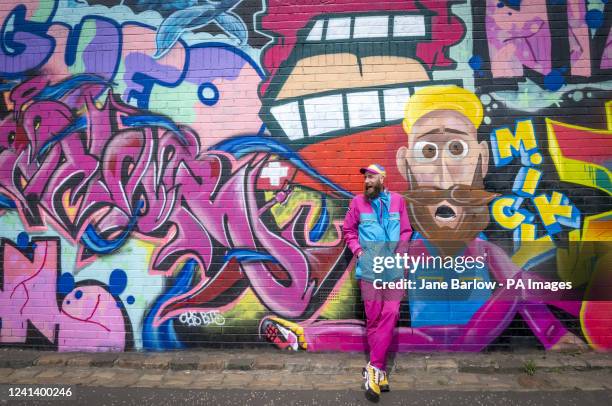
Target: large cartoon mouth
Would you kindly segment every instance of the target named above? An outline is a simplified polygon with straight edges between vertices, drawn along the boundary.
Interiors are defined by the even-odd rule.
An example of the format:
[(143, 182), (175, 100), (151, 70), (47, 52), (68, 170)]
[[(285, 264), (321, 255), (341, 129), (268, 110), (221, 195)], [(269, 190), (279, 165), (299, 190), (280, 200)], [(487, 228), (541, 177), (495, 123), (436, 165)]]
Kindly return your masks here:
[(447, 222), (453, 221), (456, 217), (456, 214), (454, 210), (450, 207), (446, 205), (441, 205), (436, 209), (435, 216), (436, 220)]
[(300, 34), (297, 42), (285, 64), (274, 77), (266, 96), (265, 106), (262, 117), (273, 134), (300, 146), (326, 138), (351, 134), (377, 127), (398, 124), (403, 118), (405, 105), (409, 98), (418, 88), (433, 84), (428, 69), (417, 56), (416, 47), (419, 42), (426, 41), (431, 37), (430, 16), (417, 11), (411, 12), (345, 15), (324, 15), (313, 18)]

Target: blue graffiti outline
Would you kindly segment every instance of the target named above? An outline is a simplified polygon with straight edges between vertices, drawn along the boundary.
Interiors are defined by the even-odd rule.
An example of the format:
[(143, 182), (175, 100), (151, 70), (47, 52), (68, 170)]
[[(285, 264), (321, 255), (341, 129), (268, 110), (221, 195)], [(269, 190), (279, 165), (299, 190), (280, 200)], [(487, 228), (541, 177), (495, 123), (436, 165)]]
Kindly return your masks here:
[(101, 237), (92, 224), (88, 225), (81, 239), (81, 243), (83, 243), (87, 249), (97, 254), (108, 254), (115, 251), (124, 245), (136, 226), (144, 204), (144, 200), (139, 200), (135, 209), (134, 209), (127, 226), (117, 238), (107, 240)]
[[(565, 226), (576, 229), (580, 228), (581, 216), (580, 210), (574, 205), (566, 195), (560, 192), (555, 191), (549, 194), (543, 193), (537, 196), (538, 197), (544, 196), (548, 202), (550, 202), (554, 193), (556, 193), (561, 195), (560, 205), (567, 207), (571, 207), (570, 217), (568, 218), (562, 215), (556, 214), (552, 214), (556, 222), (548, 226), (544, 224), (544, 226), (548, 234), (552, 236), (562, 231), (562, 226)], [(542, 213), (539, 206), (534, 202), (534, 205), (541, 219), (542, 217)]]
[(244, 263), (253, 262), (259, 262), (263, 261), (275, 263), (279, 263), (277, 259), (273, 256), (269, 254), (262, 253), (257, 251), (245, 249), (230, 249), (224, 256), (223, 262), (228, 262), (235, 258), (239, 262), (246, 262)]
[(15, 201), (11, 199), (3, 194), (0, 194), (0, 209), (16, 209), (17, 207)]
[(110, 77), (112, 80), (117, 74), (122, 60), (121, 58), (123, 50), (123, 33), (122, 31), (123, 25), (118, 23), (113, 19), (97, 15), (89, 15), (82, 18), (81, 22), (74, 27), (69, 26), (70, 30), (67, 40), (65, 49), (64, 60), (67, 66), (73, 66), (76, 60), (78, 52), (78, 45), (84, 24), (90, 21), (96, 22), (98, 20), (107, 22), (111, 25), (115, 27), (118, 38), (118, 46), (116, 54), (117, 56), (115, 66), (112, 71)]
[[(530, 198), (534, 196), (537, 190), (543, 175), (543, 173), (540, 169), (531, 167), (523, 166), (516, 175), (512, 190), (514, 194), (520, 197), (526, 198)], [(530, 170), (534, 170), (540, 173), (537, 179), (533, 194), (528, 193), (522, 190), (526, 180), (527, 175)]]
[(154, 126), (163, 128), (173, 132), (179, 139), (179, 140), (184, 146), (188, 145), (188, 141), (182, 133), (177, 125), (171, 119), (161, 115), (153, 113), (146, 114), (127, 116), (122, 116), (121, 119), (122, 124), (129, 127), (133, 127)]
[(58, 133), (54, 136), (45, 142), (41, 147), (37, 155), (37, 159), (41, 160), (49, 148), (50, 148), (55, 144), (73, 133), (85, 130), (87, 127), (87, 117), (81, 116), (74, 121), (65, 127)]
[(143, 324), (142, 338), (143, 342), (143, 348), (147, 350), (158, 351), (169, 349), (179, 349), (184, 348), (184, 344), (180, 342), (177, 336), (172, 323), (172, 318), (167, 320), (157, 327), (154, 326), (154, 318), (163, 304), (168, 300), (176, 296), (186, 293), (191, 287), (192, 281), (198, 267), (197, 262), (193, 259), (189, 259), (183, 266), (177, 277), (173, 286), (166, 292), (158, 297), (154, 304), (145, 318)]
[(117, 84), (94, 74), (79, 74), (70, 77), (54, 85), (49, 85), (34, 97), (33, 99), (37, 101), (44, 100), (58, 100), (64, 97), (72, 91), (77, 89), (82, 86), (87, 85), (97, 85), (104, 86), (104, 89), (95, 97), (96, 99), (109, 87)]
[(288, 160), (296, 167), (338, 193), (347, 198), (352, 198), (353, 194), (335, 184), (312, 168), (294, 151), (279, 142), (269, 138), (264, 138), (257, 136), (241, 136), (225, 140), (211, 147), (210, 150), (216, 150), (230, 153), (240, 158), (246, 154), (254, 152), (267, 152), (274, 153)]
[[(58, 8), (58, 3), (54, 2), (47, 21), (43, 23), (31, 21), (25, 18), (27, 9), (25, 5), (18, 5), (8, 14), (0, 30), (0, 52), (6, 56), (17, 56), (21, 55), (27, 46), (13, 41), (13, 34), (18, 31), (32, 33), (41, 38), (49, 41), (51, 45), (49, 53), (35, 66), (26, 69), (26, 71), (40, 68), (50, 59), (54, 52), (57, 45), (55, 39), (47, 34), (48, 29), (52, 25), (52, 21)], [(10, 73), (8, 72), (1, 72), (2, 76), (10, 78), (21, 77), (24, 71)], [(5, 33), (6, 27), (14, 15), (14, 31), (8, 34)], [(5, 42), (9, 42), (15, 51), (11, 53), (5, 47)]]
[(316, 242), (320, 241), (327, 229), (329, 224), (329, 214), (327, 206), (327, 196), (323, 194), (321, 201), (321, 212), (314, 227), (310, 230), (309, 237), (311, 241)]
[[(220, 98), (220, 94), (217, 86), (210, 82), (203, 82), (198, 88), (198, 98), (204, 105), (209, 106), (214, 106), (218, 102)], [(204, 98), (203, 91), (207, 89), (213, 90), (213, 98)]]

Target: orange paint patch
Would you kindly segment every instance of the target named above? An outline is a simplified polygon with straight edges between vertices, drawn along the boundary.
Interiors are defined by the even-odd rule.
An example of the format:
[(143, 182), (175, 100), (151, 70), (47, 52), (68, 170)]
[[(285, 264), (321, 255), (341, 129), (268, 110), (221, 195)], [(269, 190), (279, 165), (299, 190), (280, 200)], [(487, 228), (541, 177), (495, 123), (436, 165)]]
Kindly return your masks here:
[(7, 111), (13, 111), (14, 109), (14, 104), (10, 98), (10, 93), (11, 92), (7, 91), (3, 93), (3, 97), (4, 101)]
[(603, 219), (600, 219), (588, 222), (588, 228), (583, 229), (582, 241), (612, 241), (612, 215), (611, 215)]
[(70, 220), (73, 224), (75, 219), (82, 201), (82, 196), (79, 198), (74, 206), (70, 204), (70, 199), (71, 195), (70, 190), (66, 190), (62, 196), (62, 204), (66, 214)]

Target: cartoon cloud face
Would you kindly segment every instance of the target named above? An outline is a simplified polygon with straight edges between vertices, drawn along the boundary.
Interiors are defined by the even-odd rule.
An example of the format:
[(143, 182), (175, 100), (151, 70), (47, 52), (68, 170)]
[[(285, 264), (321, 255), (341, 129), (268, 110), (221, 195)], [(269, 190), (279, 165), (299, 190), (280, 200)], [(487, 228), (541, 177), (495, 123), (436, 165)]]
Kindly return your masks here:
[(58, 351), (73, 351), (77, 350), (88, 351), (123, 351), (125, 346), (125, 337), (126, 333), (124, 317), (120, 308), (113, 295), (101, 286), (92, 285), (77, 287), (66, 295), (62, 303), (61, 312), (59, 319), (60, 329), (59, 328)]

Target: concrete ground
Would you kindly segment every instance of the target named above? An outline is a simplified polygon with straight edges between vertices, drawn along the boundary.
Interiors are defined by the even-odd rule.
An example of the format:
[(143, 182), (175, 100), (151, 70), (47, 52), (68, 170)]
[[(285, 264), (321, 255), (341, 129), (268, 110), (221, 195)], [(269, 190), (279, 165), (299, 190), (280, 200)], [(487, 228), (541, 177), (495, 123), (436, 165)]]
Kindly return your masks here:
[[(124, 388), (90, 387), (76, 387), (73, 396), (69, 399), (61, 399), (61, 405), (165, 405), (276, 405), (280, 406), (295, 405), (366, 405), (373, 404), (366, 400), (360, 391), (350, 390), (324, 391), (301, 390), (255, 391), (239, 389), (211, 390), (195, 390), (152, 388)], [(379, 405), (433, 405), (463, 406), (486, 405), (518, 405), (522, 406), (545, 405), (598, 406), (609, 404), (612, 396), (612, 391), (601, 390), (587, 391), (572, 390), (568, 391), (454, 391), (448, 390), (418, 391), (394, 390), (382, 395)], [(59, 399), (54, 400), (38, 399), (11, 399), (10, 405), (58, 404)], [(5, 390), (5, 385), (0, 385), (0, 390)]]
[[(215, 350), (211, 349), (183, 352), (149, 353), (56, 353), (2, 349), (0, 356), (0, 400), (9, 400), (9, 388), (25, 387), (40, 388), (48, 387), (71, 388), (72, 396), (62, 400), (86, 402), (89, 396), (95, 404), (115, 404), (113, 400), (133, 399), (136, 405), (153, 394), (173, 400), (203, 397), (201, 390), (218, 399), (213, 404), (224, 404), (223, 398), (230, 404), (277, 404), (274, 400), (293, 399), (289, 404), (317, 404), (362, 402), (360, 370), (366, 362), (364, 354), (336, 353), (295, 353), (257, 349)], [(536, 351), (519, 353), (443, 354), (399, 354), (389, 361), (391, 393), (383, 395), (383, 404), (401, 404), (418, 392), (430, 400), (426, 404), (444, 404), (444, 398), (452, 402), (447, 404), (495, 404), (499, 401), (505, 404), (542, 404), (557, 398), (563, 404), (601, 404), (600, 399), (612, 399), (612, 354), (590, 352), (572, 353), (556, 353)], [(43, 397), (19, 398), (12, 396), (9, 401), (50, 400)], [(477, 401), (483, 393), (489, 394)]]

